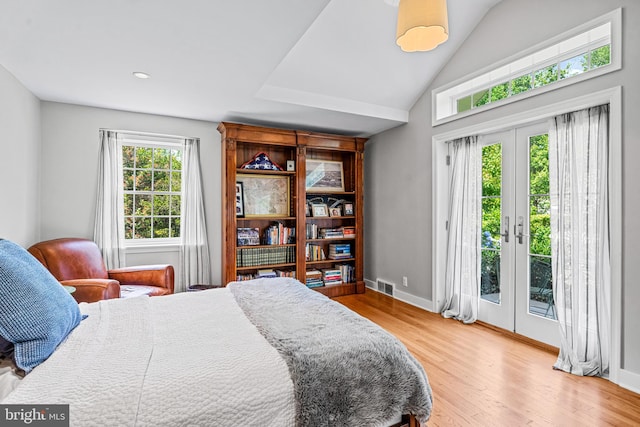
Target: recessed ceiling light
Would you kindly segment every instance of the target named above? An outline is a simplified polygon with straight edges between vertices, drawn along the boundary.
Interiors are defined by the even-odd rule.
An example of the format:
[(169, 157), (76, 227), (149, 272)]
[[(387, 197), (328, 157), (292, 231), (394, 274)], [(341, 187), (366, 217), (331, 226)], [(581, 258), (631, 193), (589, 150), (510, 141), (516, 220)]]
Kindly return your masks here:
[(147, 79), (151, 77), (150, 74), (143, 72), (133, 72), (132, 75), (140, 79)]

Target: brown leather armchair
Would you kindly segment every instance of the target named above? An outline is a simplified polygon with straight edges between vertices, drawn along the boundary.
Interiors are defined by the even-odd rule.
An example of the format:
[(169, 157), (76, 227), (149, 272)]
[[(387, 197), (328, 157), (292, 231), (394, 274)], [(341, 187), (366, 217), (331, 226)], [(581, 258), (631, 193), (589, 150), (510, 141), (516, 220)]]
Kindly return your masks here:
[(104, 263), (101, 252), (96, 243), (90, 240), (78, 238), (62, 238), (36, 243), (27, 250), (46, 267), (58, 281), (64, 285), (73, 286), (77, 290), (72, 294), (78, 302), (93, 302), (104, 299), (143, 295), (154, 296), (172, 294), (174, 290), (174, 268), (170, 265), (158, 265), (136, 266), (107, 270)]

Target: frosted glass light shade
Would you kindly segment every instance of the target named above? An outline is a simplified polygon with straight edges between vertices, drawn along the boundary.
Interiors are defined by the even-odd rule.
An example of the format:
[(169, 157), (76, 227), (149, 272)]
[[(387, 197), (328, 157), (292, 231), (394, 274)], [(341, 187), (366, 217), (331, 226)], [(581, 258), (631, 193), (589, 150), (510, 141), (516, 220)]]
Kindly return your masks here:
[(398, 14), (397, 36), (396, 41), (403, 51), (409, 52), (420, 51), (428, 51), (433, 49), (448, 39), (448, 21), (446, 0), (400, 0)]

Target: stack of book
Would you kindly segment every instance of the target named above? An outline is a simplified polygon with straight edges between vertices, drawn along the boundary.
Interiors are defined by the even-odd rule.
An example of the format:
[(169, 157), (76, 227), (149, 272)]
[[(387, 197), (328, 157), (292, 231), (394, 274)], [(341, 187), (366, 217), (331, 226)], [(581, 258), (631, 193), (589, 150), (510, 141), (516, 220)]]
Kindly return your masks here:
[(326, 256), (324, 251), (320, 245), (312, 244), (306, 244), (305, 250), (306, 254), (306, 261), (316, 261), (325, 260)]
[(324, 239), (339, 238), (343, 238), (343, 232), (342, 228), (324, 228), (320, 229), (320, 238)]
[(321, 271), (317, 270), (307, 270), (306, 275), (306, 286), (310, 288), (324, 286), (324, 283), (322, 279), (323, 276)]
[(338, 244), (329, 244), (329, 259), (346, 259), (351, 258), (350, 245), (349, 243), (342, 243)]
[(276, 273), (274, 270), (270, 269), (261, 269), (257, 271), (256, 278), (273, 278), (277, 277)]
[(326, 269), (322, 271), (322, 276), (325, 286), (340, 284), (342, 284), (342, 274), (340, 269)]
[(355, 237), (355, 227), (353, 226), (343, 226), (342, 229), (343, 235), (346, 239), (348, 237), (350, 238)]
[(270, 226), (266, 229), (265, 229), (263, 241), (265, 245), (279, 245), (293, 243), (295, 242), (295, 227), (286, 227), (282, 222), (276, 222)]

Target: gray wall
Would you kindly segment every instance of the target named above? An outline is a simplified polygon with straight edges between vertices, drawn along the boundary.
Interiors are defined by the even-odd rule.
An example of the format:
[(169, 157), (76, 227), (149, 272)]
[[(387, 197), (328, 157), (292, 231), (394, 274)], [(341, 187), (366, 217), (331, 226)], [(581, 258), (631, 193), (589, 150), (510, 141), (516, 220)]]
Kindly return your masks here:
[[(623, 369), (640, 374), (640, 312), (637, 308), (640, 304), (640, 264), (637, 259), (640, 248), (640, 228), (635, 223), (640, 207), (637, 186), (640, 176), (637, 163), (640, 158), (640, 145), (637, 141), (640, 130), (640, 80), (637, 76), (640, 69), (640, 3), (636, 0), (505, 0), (491, 9), (412, 109), (409, 123), (373, 137), (367, 144), (366, 161), (367, 178), (365, 182), (366, 212), (366, 233), (365, 278), (372, 280), (379, 276), (401, 284), (401, 276), (409, 276), (409, 287), (401, 290), (431, 301), (431, 214), (432, 208), (431, 139), (434, 135), (520, 112), (619, 85), (623, 87), (623, 126), (622, 133), (623, 155), (623, 296)], [(615, 72), (436, 127), (431, 127), (431, 90), (448, 83), (613, 10), (623, 7), (623, 69)]]
[[(215, 123), (81, 106), (48, 102), (42, 102), (42, 130), (41, 193), (40, 202), (41, 208), (40, 241), (60, 237), (93, 237), (99, 144), (99, 128), (105, 128), (197, 137), (201, 139), (201, 161), (205, 199), (205, 205), (213, 270), (213, 280), (219, 283), (221, 276), (220, 218), (221, 210), (220, 137)], [(177, 252), (140, 253), (127, 253), (127, 264), (171, 262), (179, 269)]]
[(40, 152), (40, 101), (34, 96), (4, 68), (0, 65), (0, 234), (0, 238), (11, 240), (23, 246), (33, 243), (38, 236), (38, 187)]

